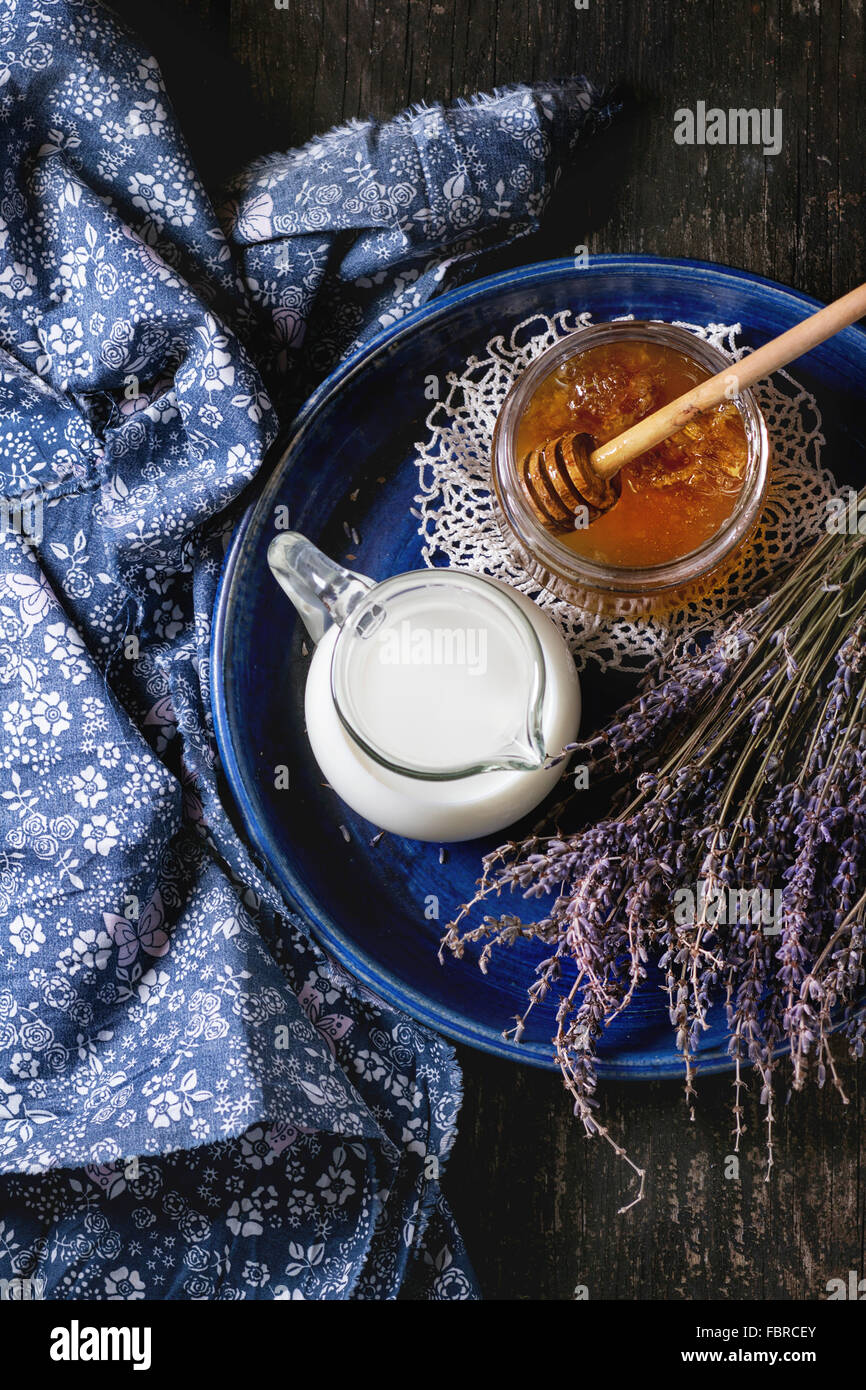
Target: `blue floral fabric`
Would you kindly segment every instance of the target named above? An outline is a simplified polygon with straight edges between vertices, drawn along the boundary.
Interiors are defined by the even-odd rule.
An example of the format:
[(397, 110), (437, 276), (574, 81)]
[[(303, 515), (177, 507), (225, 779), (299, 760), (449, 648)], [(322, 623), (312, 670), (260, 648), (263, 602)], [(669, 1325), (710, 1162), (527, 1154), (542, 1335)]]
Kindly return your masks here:
[(217, 215), (190, 162), (154, 61), (98, 6), (78, 0), (0, 0), (0, 621), (0, 1279), (53, 1298), (471, 1298), (476, 1292), (464, 1249), (439, 1187), (460, 1101), (460, 1073), (449, 1045), (370, 995), (321, 952), (238, 838), (220, 801), (210, 707), (209, 628), (217, 576), (240, 496), (301, 397), (340, 356), (471, 269), (484, 247), (533, 229), (574, 138), (605, 111), (585, 80), (411, 112), (386, 125), (356, 124), (245, 170)]

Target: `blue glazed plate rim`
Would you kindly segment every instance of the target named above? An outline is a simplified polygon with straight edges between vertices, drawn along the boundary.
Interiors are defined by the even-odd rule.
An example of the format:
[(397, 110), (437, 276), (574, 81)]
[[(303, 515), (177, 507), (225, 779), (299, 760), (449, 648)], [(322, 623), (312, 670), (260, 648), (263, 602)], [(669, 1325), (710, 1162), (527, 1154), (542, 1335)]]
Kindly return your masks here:
[[(448, 1037), (501, 1058), (550, 1070), (558, 1069), (550, 1048), (537, 1043), (510, 1044), (499, 1032), (442, 1005), (431, 1005), (427, 996), (371, 966), (334, 919), (318, 904), (284, 861), (265, 824), (256, 816), (231, 739), (225, 672), (228, 624), (232, 609), (232, 588), (242, 564), (248, 539), (258, 513), (266, 511), (292, 465), (289, 461), (323, 402), (387, 346), (467, 302), (480, 299), (521, 282), (548, 283), (576, 270), (572, 258), (543, 261), (482, 278), (452, 290), (388, 326), (326, 377), (300, 410), (282, 447), (281, 460), (239, 522), (225, 557), (215, 597), (210, 649), (214, 727), (219, 756), (247, 838), (286, 894), (291, 908), (304, 915), (312, 934), (361, 982), (384, 999)], [(698, 260), (650, 256), (594, 255), (587, 268), (588, 276), (595, 270), (659, 272), (686, 280), (702, 274), (708, 279), (746, 285), (777, 303), (780, 299), (805, 312), (822, 307), (821, 301), (767, 278), (742, 270)], [(680, 1074), (683, 1062), (673, 1050), (669, 1055), (600, 1058), (598, 1064), (599, 1075), (612, 1080), (664, 1080)], [(696, 1057), (696, 1069), (706, 1075), (728, 1071), (732, 1065), (726, 1049), (718, 1047)], [(860, 351), (866, 353), (866, 331), (852, 325), (837, 336), (855, 335)]]

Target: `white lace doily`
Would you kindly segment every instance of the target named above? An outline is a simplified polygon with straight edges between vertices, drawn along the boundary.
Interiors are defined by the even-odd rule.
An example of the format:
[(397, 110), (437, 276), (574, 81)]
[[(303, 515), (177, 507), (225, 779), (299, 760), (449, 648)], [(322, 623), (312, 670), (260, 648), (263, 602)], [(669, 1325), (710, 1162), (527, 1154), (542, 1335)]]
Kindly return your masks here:
[[(536, 314), (488, 342), (483, 356), (472, 356), (447, 377), (447, 395), (436, 404), (427, 418), (428, 439), (416, 445), (420, 490), (414, 501), (425, 564), (432, 565), (443, 556), (454, 566), (504, 580), (536, 600), (561, 629), (581, 668), (591, 661), (603, 667), (638, 672), (670, 641), (702, 623), (720, 624), (721, 615), (824, 526), (827, 499), (838, 493), (837, 483), (820, 461), (824, 438), (820, 411), (814, 397), (783, 370), (755, 390), (771, 436), (774, 459), (769, 494), (758, 533), (716, 591), (660, 618), (628, 620), (601, 617), (582, 611), (542, 589), (511, 555), (496, 514), (491, 482), (491, 444), (496, 417), (510, 386), (532, 360), (565, 335), (591, 322), (591, 315), (567, 310), (552, 315)], [(675, 325), (689, 330), (737, 360), (746, 350), (735, 341), (742, 326), (711, 323), (703, 326), (677, 321)]]

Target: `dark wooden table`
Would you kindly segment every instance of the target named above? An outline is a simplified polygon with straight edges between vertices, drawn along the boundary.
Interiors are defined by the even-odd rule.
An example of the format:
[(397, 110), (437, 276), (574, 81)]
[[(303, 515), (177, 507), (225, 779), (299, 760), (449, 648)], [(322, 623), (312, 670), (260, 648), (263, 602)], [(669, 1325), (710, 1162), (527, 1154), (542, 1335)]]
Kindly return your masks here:
[[(113, 6), (147, 41), (160, 60), (181, 121), (206, 181), (216, 185), (249, 156), (292, 145), (350, 116), (391, 114), (412, 100), (448, 98), (501, 83), (584, 71), (599, 81), (620, 83), (631, 96), (625, 115), (582, 164), (585, 191), (575, 193), (544, 240), (544, 254), (566, 254), (579, 242), (596, 251), (693, 257), (746, 268), (827, 299), (865, 278), (866, 142), (864, 18), (860, 0), (795, 0), (775, 5), (752, 0), (590, 1), (585, 11), (566, 0), (295, 0), (278, 10), (271, 0), (185, 0), (147, 6), (119, 0)], [(488, 1299), (568, 1299), (584, 1284), (591, 1299), (822, 1299), (829, 1279), (865, 1273), (866, 1185), (864, 1081), (850, 1065), (842, 1068), (851, 1103), (845, 1108), (832, 1093), (795, 1096), (781, 1117), (771, 1180), (765, 1183), (760, 1114), (753, 1099), (738, 1179), (724, 1176), (730, 1151), (730, 1079), (703, 1081), (693, 1122), (677, 1084), (606, 1085), (601, 1096), (609, 1122), (649, 1172), (646, 1200), (624, 1216), (616, 1215), (627, 1191), (627, 1172), (601, 1143), (582, 1137), (558, 1078), (461, 1049), (466, 1091), (459, 1137), (446, 1184)], [(673, 140), (674, 111), (703, 99), (708, 106), (782, 108), (784, 145), (776, 158), (747, 147), (678, 146)]]

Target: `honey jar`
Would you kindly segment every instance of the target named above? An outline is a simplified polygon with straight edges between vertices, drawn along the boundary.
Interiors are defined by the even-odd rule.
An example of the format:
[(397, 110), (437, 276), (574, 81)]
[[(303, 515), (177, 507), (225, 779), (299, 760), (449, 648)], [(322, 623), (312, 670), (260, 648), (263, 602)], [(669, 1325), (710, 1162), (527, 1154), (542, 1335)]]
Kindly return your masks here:
[(696, 417), (685, 428), (625, 466), (618, 477), (619, 499), (609, 511), (589, 522), (579, 507), (574, 517), (554, 525), (536, 504), (522, 461), (554, 438), (585, 433), (599, 446), (730, 363), (719, 349), (684, 329), (657, 322), (621, 321), (588, 326), (566, 337), (538, 357), (513, 385), (498, 416), (493, 443), (493, 479), (501, 517), (514, 558), (544, 587), (575, 605), (597, 612), (628, 616), (660, 612), (696, 598), (720, 584), (759, 521), (769, 479), (769, 441), (765, 422), (751, 390)]

